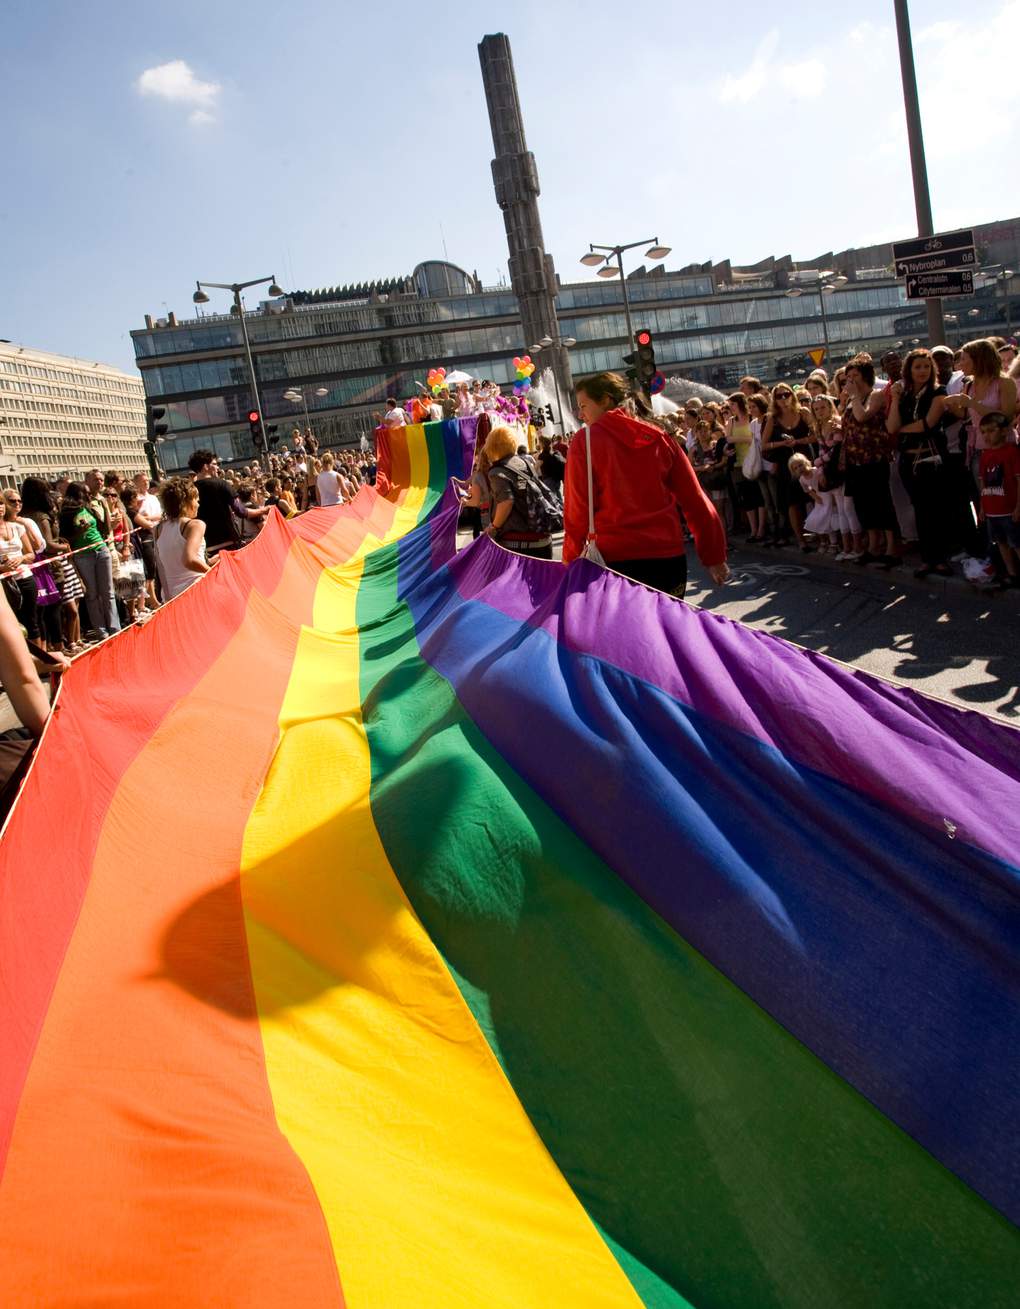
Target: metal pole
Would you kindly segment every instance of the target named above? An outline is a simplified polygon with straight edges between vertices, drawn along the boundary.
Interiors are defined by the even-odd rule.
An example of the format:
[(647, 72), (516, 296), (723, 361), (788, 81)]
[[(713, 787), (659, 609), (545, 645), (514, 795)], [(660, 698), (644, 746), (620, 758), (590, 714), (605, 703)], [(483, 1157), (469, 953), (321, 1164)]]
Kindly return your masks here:
[(634, 333), (631, 316), (629, 297), (622, 262), (622, 249), (618, 246), (615, 250), (620, 274), (628, 341), (633, 347), (634, 341)]
[(306, 435), (310, 428), (310, 422), (305, 392), (305, 388), (303, 386), (300, 391), (306, 423)]
[(830, 362), (831, 351), (828, 327), (828, 322), (825, 301), (825, 292), (820, 288), (819, 292), (824, 344), (826, 352), (826, 363)]
[(260, 459), (266, 471), (270, 471), (267, 437), (265, 424), (250, 345), (245, 320), (245, 316), (240, 294), (240, 289), (235, 286), (234, 291), (234, 298), (241, 324), (243, 340), (252, 383), (255, 407), (259, 416), (259, 425), (261, 444)]
[[(912, 45), (907, 0), (894, 0), (906, 120), (910, 153), (915, 205), (919, 237), (934, 236), (934, 231)], [(945, 344), (942, 304), (940, 297), (925, 300), (927, 314), (929, 345)]]

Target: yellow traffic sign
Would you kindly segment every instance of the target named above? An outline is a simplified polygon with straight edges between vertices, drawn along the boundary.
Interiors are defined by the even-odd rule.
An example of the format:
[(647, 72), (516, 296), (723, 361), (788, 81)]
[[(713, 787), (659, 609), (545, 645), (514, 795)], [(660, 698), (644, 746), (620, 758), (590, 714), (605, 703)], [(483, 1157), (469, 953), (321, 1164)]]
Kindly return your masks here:
[(819, 347), (808, 351), (809, 356), (816, 367), (820, 367), (826, 358), (826, 352), (825, 348)]

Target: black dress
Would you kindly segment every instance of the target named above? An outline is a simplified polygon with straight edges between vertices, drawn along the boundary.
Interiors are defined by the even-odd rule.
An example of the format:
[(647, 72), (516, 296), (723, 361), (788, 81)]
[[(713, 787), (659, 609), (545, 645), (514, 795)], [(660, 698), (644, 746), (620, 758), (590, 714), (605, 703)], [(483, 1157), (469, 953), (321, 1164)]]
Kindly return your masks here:
[[(792, 455), (798, 451), (790, 446), (781, 446), (770, 450), (763, 450), (763, 457), (776, 465), (774, 473), (777, 504), (781, 514), (785, 515), (792, 505), (804, 508), (810, 503), (810, 499), (801, 486), (799, 480), (790, 475), (788, 466)], [(817, 447), (812, 438), (810, 426), (801, 414), (793, 428), (786, 428), (778, 418), (774, 419), (771, 440), (792, 439), (808, 443), (800, 448), (812, 462), (817, 456)]]

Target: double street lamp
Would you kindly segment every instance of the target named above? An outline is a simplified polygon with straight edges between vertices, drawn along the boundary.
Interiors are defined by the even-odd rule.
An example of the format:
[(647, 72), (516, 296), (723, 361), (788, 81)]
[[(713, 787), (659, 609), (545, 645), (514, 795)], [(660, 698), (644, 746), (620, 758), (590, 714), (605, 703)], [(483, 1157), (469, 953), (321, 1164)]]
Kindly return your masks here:
[[(576, 339), (570, 336), (553, 338), (547, 335), (529, 347), (532, 353), (539, 354), (544, 350), (552, 346), (568, 349), (576, 344)], [(563, 419), (564, 408), (562, 395), (560, 389), (560, 382), (557, 369), (553, 368), (551, 371), (556, 398), (559, 411), (559, 425), (565, 430)]]
[(255, 410), (258, 414), (261, 446), (260, 456), (265, 468), (269, 470), (269, 460), (266, 428), (245, 319), (241, 293), (244, 289), (269, 283), (268, 296), (276, 298), (286, 294), (277, 283), (274, 275), (241, 283), (226, 284), (197, 281), (193, 301), (197, 305), (206, 304), (209, 299), (203, 288), (230, 290), (233, 294), (234, 302), (231, 312), (240, 319), (244, 346), (250, 375)]
[[(624, 244), (614, 245), (606, 245), (595, 243), (589, 245), (589, 252), (581, 257), (580, 262), (589, 267), (600, 267), (597, 275), (605, 278), (620, 277), (621, 282), (628, 341), (633, 346), (634, 334), (626, 278), (624, 274), (622, 255), (626, 251), (643, 246), (649, 246), (645, 253), (646, 258), (655, 261), (662, 260), (671, 252), (671, 248), (660, 244), (658, 237)], [(610, 262), (613, 258), (617, 261), (615, 266)]]
[(1011, 304), (1009, 294), (1009, 283), (1014, 276), (1014, 270), (1006, 268), (987, 274), (989, 280), (1003, 287), (1004, 298), (1006, 337), (1010, 337), (1012, 333), (1011, 312)]
[(295, 404), (302, 403), (304, 412), (306, 431), (310, 431), (310, 422), (307, 401), (307, 392), (311, 391), (316, 397), (320, 398), (329, 394), (328, 388), (321, 386), (315, 387), (293, 386), (283, 393), (283, 398)]
[(848, 279), (845, 275), (834, 273), (832, 269), (818, 273), (817, 279), (805, 285), (793, 285), (784, 294), (790, 298), (800, 297), (806, 290), (818, 292), (823, 332), (823, 339), (827, 362), (830, 358), (831, 353), (825, 297), (834, 294), (836, 290), (845, 285)]

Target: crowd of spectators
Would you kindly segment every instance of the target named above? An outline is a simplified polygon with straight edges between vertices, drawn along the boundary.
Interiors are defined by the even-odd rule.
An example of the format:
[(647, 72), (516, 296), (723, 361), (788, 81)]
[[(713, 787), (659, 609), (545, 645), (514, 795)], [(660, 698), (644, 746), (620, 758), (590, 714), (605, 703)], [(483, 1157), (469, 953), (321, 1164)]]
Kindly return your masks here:
[[(859, 354), (832, 375), (818, 367), (802, 384), (779, 381), (770, 388), (755, 377), (744, 377), (737, 392), (716, 401), (691, 399), (671, 413), (654, 412), (613, 373), (577, 383), (578, 412), (592, 432), (594, 481), (588, 488), (584, 434), (552, 439), (539, 435), (533, 452), (506, 426), (479, 443), (470, 480), (464, 484), (462, 525), (477, 536), (484, 531), (517, 552), (550, 558), (557, 527), (555, 503), (566, 499), (564, 560), (579, 554), (585, 539), (623, 534), (612, 567), (635, 576), (661, 574), (661, 550), (674, 550), (676, 542), (648, 538), (647, 523), (672, 498), (690, 542), (696, 521), (704, 519), (699, 502), (681, 503), (679, 473), (653, 434), (657, 428), (681, 448), (723, 527), (727, 543), (826, 554), (842, 564), (890, 571), (907, 564), (917, 577), (951, 576), (962, 564), (971, 578), (1006, 588), (1020, 585), (1020, 448), (1017, 443), (1017, 380), (1020, 370), (1015, 343), (995, 337), (971, 341), (955, 351), (945, 346), (886, 352), (876, 366), (869, 354)], [(655, 567), (620, 568), (639, 547), (654, 548)], [(649, 477), (647, 448), (655, 448), (656, 473)], [(533, 484), (543, 487), (550, 503), (544, 509)], [(671, 556), (678, 577), (682, 551)], [(680, 595), (679, 583), (660, 588)]]
[(1020, 581), (1018, 480), (1016, 351), (1011, 343), (994, 338), (971, 341), (956, 352), (945, 346), (884, 354), (877, 370), (871, 356), (859, 354), (832, 376), (818, 368), (800, 386), (781, 381), (769, 389), (753, 376), (742, 379), (739, 391), (718, 403), (692, 400), (663, 423), (681, 441), (730, 533), (762, 547), (826, 552), (839, 562), (891, 571), (916, 551), (914, 574), (947, 576), (964, 560), (992, 557), (1002, 587)]
[(7, 602), (30, 642), (42, 650), (70, 658), (133, 623), (145, 621), (162, 601), (173, 597), (204, 573), (219, 550), (239, 546), (256, 536), (274, 505), (287, 518), (311, 507), (346, 502), (374, 475), (374, 459), (366, 452), (319, 453), (314, 435), (295, 430), (287, 450), (269, 455), (268, 470), (258, 463), (222, 470), (212, 451), (196, 451), (186, 476), (153, 481), (146, 473), (90, 470), (82, 480), (26, 478), (20, 488), (4, 490), (0, 523), (0, 577)]

